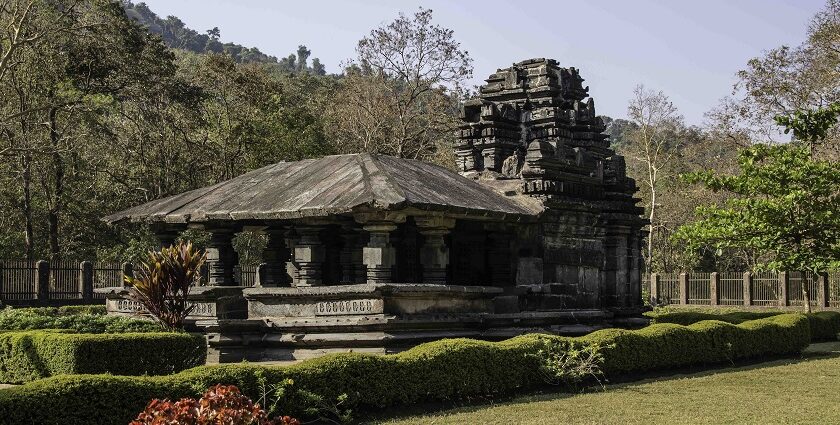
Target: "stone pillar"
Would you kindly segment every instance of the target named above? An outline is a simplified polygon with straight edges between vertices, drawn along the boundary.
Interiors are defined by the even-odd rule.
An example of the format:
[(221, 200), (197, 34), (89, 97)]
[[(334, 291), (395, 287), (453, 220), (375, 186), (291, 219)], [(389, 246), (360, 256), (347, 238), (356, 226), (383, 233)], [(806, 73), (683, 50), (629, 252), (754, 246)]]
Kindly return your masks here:
[(232, 245), (232, 239), (235, 232), (231, 229), (206, 229), (210, 234), (210, 238), (207, 245), (206, 252), (207, 258), (206, 263), (208, 270), (208, 286), (235, 286), (234, 271), (237, 260), (237, 256)]
[(788, 294), (789, 284), (789, 274), (786, 270), (778, 273), (779, 287), (779, 306), (790, 306), (790, 299)]
[(655, 307), (659, 305), (660, 303), (659, 295), (661, 286), (661, 279), (658, 273), (652, 273), (650, 276), (650, 304)]
[(679, 303), (681, 305), (688, 305), (689, 293), (689, 281), (687, 273), (679, 273), (679, 290), (680, 294)]
[(754, 279), (751, 272), (745, 272), (743, 275), (743, 283), (742, 281), (743, 289), (743, 306), (751, 306), (753, 302), (752, 288)]
[(367, 283), (388, 283), (393, 281), (393, 276), (392, 269), (395, 263), (395, 249), (390, 239), (390, 233), (397, 229), (395, 223), (382, 222), (377, 223), (370, 223), (363, 226), (364, 230), (368, 232), (370, 239), (367, 245), (363, 250), (363, 261), (367, 268)]
[(450, 262), (449, 248), (445, 244), (445, 237), (455, 225), (455, 220), (450, 218), (436, 217), (416, 217), (415, 220), (419, 229), (425, 240), (420, 250), (420, 260), (423, 268), (422, 275), (423, 283), (445, 284), (447, 281), (447, 267)]
[(325, 248), (320, 237), (320, 233), (323, 229), (323, 226), (315, 225), (304, 225), (294, 227), (299, 237), (294, 249), (294, 260), (298, 267), (298, 277), (295, 286), (318, 286), (323, 284), (323, 266), (325, 258)]
[(720, 276), (718, 272), (712, 272), (710, 276), (710, 305), (716, 306), (720, 304)]
[(275, 287), (278, 286), (289, 286), (290, 280), (286, 270), (287, 263), (290, 259), (290, 251), (287, 247), (286, 236), (286, 229), (275, 227), (269, 227), (264, 232), (267, 237), (267, 243), (263, 253), (263, 260), (265, 264), (264, 273), (261, 277), (260, 285), (265, 286)]
[(824, 272), (820, 272), (816, 274), (817, 279), (818, 295), (817, 293), (818, 306), (821, 308), (825, 308), (830, 307), (830, 294), (829, 289), (828, 274)]
[(79, 276), (79, 291), (83, 300), (88, 301), (93, 300), (93, 285), (94, 287), (93, 264), (89, 261), (83, 261), (80, 263)]
[(39, 301), (46, 301), (50, 299), (50, 263), (44, 260), (39, 260), (36, 264), (36, 299)]

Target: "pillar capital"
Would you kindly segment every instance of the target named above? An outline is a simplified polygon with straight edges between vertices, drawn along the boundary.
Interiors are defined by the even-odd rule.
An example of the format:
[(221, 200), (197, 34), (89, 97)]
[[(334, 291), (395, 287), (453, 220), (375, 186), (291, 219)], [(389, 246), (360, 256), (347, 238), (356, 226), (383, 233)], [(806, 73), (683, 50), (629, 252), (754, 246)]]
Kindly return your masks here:
[(374, 212), (358, 213), (354, 214), (354, 220), (358, 223), (366, 226), (369, 225), (374, 225), (378, 223), (385, 224), (389, 223), (393, 225), (396, 224), (404, 223), (406, 219), (406, 214), (398, 212), (383, 211), (381, 212)]
[(456, 222), (454, 218), (435, 216), (415, 216), (414, 219), (421, 233), (425, 235), (425, 232), (439, 232), (443, 231), (445, 235), (454, 227)]

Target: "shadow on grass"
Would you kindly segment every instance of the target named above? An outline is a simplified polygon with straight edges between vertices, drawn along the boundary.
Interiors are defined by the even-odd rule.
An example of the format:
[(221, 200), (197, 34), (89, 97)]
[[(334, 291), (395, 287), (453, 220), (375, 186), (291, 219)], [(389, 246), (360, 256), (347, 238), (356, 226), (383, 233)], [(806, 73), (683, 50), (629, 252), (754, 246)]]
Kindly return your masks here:
[(533, 391), (508, 396), (488, 397), (456, 402), (444, 402), (426, 403), (388, 408), (375, 413), (369, 413), (358, 419), (363, 423), (374, 424), (386, 421), (424, 415), (436, 415), (446, 413), (469, 413), (496, 406), (525, 403), (560, 400), (581, 394), (601, 392), (622, 389), (628, 389), (648, 383), (702, 377), (734, 372), (740, 372), (801, 363), (815, 360), (840, 357), (840, 352), (808, 351), (797, 357), (774, 357), (736, 362), (732, 364), (723, 364), (675, 369), (664, 371), (628, 375), (605, 382), (605, 386), (593, 385), (576, 392), (569, 392), (558, 387), (548, 386)]

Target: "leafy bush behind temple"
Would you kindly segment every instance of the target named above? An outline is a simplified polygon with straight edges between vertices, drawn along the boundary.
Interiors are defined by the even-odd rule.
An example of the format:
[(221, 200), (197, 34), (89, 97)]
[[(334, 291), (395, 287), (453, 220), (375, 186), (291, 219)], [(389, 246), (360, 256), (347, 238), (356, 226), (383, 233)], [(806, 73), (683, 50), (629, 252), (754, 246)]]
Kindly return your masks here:
[[(152, 398), (196, 397), (215, 384), (236, 385), (247, 396), (258, 400), (266, 391), (266, 384), (292, 381), (297, 389), (321, 395), (327, 400), (334, 400), (346, 394), (352, 405), (364, 412), (384, 407), (434, 401), (468, 399), (506, 394), (539, 387), (545, 383), (538, 353), (548, 340), (574, 348), (594, 344), (602, 347), (603, 361), (602, 370), (608, 378), (637, 373), (696, 365), (727, 363), (741, 359), (799, 353), (811, 341), (808, 318), (800, 314), (784, 314), (734, 325), (720, 321), (704, 321), (687, 326), (659, 324), (635, 331), (610, 329), (575, 338), (533, 334), (525, 335), (500, 342), (454, 339), (427, 343), (398, 354), (381, 356), (352, 353), (330, 355), (289, 366), (269, 367), (245, 364), (204, 366), (167, 376), (137, 377), (98, 375), (59, 376), (0, 391), (0, 420), (8, 423), (71, 424), (107, 424), (128, 423)], [(295, 397), (290, 397), (287, 405), (278, 405), (284, 414), (294, 414)]]

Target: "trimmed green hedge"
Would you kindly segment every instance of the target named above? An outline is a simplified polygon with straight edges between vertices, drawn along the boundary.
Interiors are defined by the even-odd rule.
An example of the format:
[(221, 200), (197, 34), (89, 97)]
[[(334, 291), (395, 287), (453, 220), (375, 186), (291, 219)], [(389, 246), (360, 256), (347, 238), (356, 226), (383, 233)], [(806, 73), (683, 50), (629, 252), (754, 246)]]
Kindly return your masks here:
[[(442, 340), (421, 345), (399, 354), (382, 356), (352, 353), (330, 355), (289, 366), (268, 367), (244, 364), (197, 367), (174, 375), (153, 377), (132, 377), (97, 375), (59, 376), (0, 391), (0, 421), (7, 423), (68, 424), (124, 424), (134, 418), (152, 398), (174, 398), (197, 396), (216, 383), (236, 385), (252, 399), (261, 399), (265, 384), (275, 384), (291, 377), (295, 388), (307, 390), (331, 400), (346, 393), (357, 411), (369, 411), (384, 407), (439, 400), (463, 399), (512, 393), (545, 385), (540, 373), (540, 361), (535, 355), (546, 339), (571, 345), (596, 343), (604, 346), (605, 370), (609, 377), (684, 366), (729, 362), (733, 360), (759, 356), (796, 354), (807, 346), (810, 338), (808, 320), (801, 314), (787, 314), (735, 325), (719, 321), (702, 322), (686, 327), (670, 324), (655, 325), (636, 331), (607, 329), (577, 339), (535, 334), (522, 336), (496, 343), (464, 339)], [(285, 414), (297, 414), (288, 409)]]
[(206, 357), (205, 341), (203, 335), (181, 333), (77, 334), (59, 331), (39, 331), (0, 332), (0, 383), (21, 383), (61, 374), (78, 374), (109, 373), (123, 375), (159, 375), (177, 372), (204, 364)]
[(686, 326), (665, 323), (652, 325), (635, 331), (616, 329), (602, 330), (580, 338), (586, 341), (606, 346), (604, 371), (608, 374), (618, 374), (665, 369), (702, 364), (718, 363), (770, 355), (783, 355), (801, 352), (810, 343), (810, 328), (807, 318), (800, 314), (783, 314), (741, 323), (737, 325), (717, 320), (702, 321)]
[(80, 333), (115, 333), (138, 332), (161, 332), (161, 327), (153, 321), (116, 316), (104, 315), (104, 306), (68, 306), (56, 308), (5, 308), (0, 310), (0, 332), (12, 331), (46, 329), (65, 329)]
[[(706, 320), (718, 320), (730, 323), (737, 324), (752, 320), (776, 316), (787, 313), (782, 311), (749, 311), (713, 310), (709, 309), (701, 310), (667, 310), (650, 312), (644, 314), (652, 319), (652, 324), (669, 323), (684, 325), (689, 325)], [(805, 314), (809, 319), (812, 341), (824, 341), (837, 340), (840, 332), (840, 312), (832, 311), (823, 311)]]

